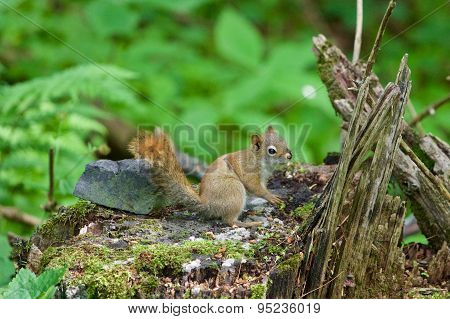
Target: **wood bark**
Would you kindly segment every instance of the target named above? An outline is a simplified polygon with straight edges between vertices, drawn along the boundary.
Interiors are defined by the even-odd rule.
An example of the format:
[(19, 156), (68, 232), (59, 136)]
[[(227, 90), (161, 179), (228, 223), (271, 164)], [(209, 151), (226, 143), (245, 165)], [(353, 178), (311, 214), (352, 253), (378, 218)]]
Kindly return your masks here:
[[(444, 241), (450, 242), (450, 197), (449, 193), (450, 185), (450, 148), (446, 143), (430, 134), (420, 137), (414, 131), (406, 122), (402, 120), (403, 130), (402, 139), (412, 152), (407, 154), (404, 147), (397, 151), (394, 163), (393, 173), (401, 188), (411, 202), (413, 210), (422, 231), (429, 240), (431, 245), (439, 249)], [(330, 43), (323, 35), (314, 38), (314, 51), (318, 59), (318, 66), (319, 74), (328, 91), (329, 97), (335, 110), (344, 119), (344, 128), (347, 127), (357, 103), (358, 91), (355, 87), (355, 83), (362, 83), (364, 72), (364, 66), (360, 64), (353, 65), (338, 48)], [(361, 115), (364, 120), (368, 119), (370, 112), (385, 91), (376, 76), (372, 73), (370, 86), (367, 93), (367, 100), (361, 107), (363, 111)]]
[[(401, 140), (402, 119), (411, 84), (409, 79), (410, 75), (406, 54), (401, 62), (396, 81), (387, 85), (377, 100), (370, 99), (371, 87), (374, 80), (372, 76), (366, 77), (358, 89), (355, 105), (349, 122), (348, 133), (336, 171), (321, 196), (315, 208), (315, 214), (305, 233), (305, 258), (300, 269), (298, 281), (301, 285), (297, 292), (297, 296), (321, 298), (361, 297), (373, 297), (383, 294), (379, 285), (384, 282), (380, 277), (387, 278), (392, 277), (392, 264), (402, 255), (398, 243), (401, 233), (405, 209), (401, 199), (385, 196)], [(367, 109), (367, 100), (371, 101), (371, 108)], [(374, 291), (366, 294), (368, 286)], [(372, 267), (376, 267), (376, 271), (369, 272)], [(368, 155), (373, 149), (373, 155)]]

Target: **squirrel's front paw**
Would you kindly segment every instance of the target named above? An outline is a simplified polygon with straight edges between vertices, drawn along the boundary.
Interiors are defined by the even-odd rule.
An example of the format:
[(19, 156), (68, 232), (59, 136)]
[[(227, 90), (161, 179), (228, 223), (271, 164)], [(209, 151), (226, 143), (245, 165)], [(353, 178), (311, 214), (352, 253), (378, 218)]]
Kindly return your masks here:
[(283, 201), (279, 196), (271, 194), (271, 195), (268, 199), (268, 200), (271, 204), (278, 205), (282, 203), (283, 203)]

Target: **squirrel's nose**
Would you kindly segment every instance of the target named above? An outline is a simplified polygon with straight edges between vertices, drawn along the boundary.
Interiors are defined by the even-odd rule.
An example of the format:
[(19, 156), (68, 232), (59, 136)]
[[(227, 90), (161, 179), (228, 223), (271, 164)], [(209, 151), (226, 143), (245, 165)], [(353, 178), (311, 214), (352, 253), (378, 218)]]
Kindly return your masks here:
[(287, 155), (286, 153), (286, 157), (289, 161), (292, 157), (292, 155), (291, 151), (288, 151)]

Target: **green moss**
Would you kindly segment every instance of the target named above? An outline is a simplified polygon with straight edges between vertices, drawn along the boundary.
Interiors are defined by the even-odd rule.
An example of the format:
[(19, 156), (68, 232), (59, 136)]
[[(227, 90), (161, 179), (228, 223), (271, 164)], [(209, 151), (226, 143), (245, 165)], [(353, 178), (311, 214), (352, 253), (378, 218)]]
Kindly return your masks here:
[(286, 203), (284, 201), (280, 203), (278, 208), (280, 209), (278, 210), (284, 211), (286, 207)]
[(16, 262), (19, 267), (19, 268), (24, 267), (25, 267), (28, 262), (28, 257), (32, 244), (32, 242), (28, 240), (21, 240), (13, 244), (12, 259), (12, 260)]
[(156, 277), (165, 276), (175, 276), (181, 274), (182, 270), (182, 264), (188, 262), (191, 257), (191, 253), (187, 250), (180, 246), (164, 244), (155, 244), (153, 245), (138, 245), (133, 248), (133, 254), (137, 256), (134, 263), (137, 271), (141, 272), (142, 271), (147, 272), (151, 275)]
[(287, 246), (280, 244), (286, 240), (282, 235), (276, 232), (268, 232), (264, 234), (263, 238), (251, 246), (250, 252), (255, 256), (260, 256), (257, 258), (261, 258), (265, 261), (269, 261), (274, 255), (276, 260), (280, 259), (286, 254)]
[(87, 293), (90, 298), (106, 298), (113, 299), (132, 298), (136, 293), (136, 286), (133, 285), (133, 276), (131, 270), (126, 266), (121, 265), (109, 268), (103, 269), (98, 273), (89, 273), (84, 276), (83, 281), (87, 288)]
[(159, 278), (155, 276), (149, 275), (147, 276), (143, 276), (141, 280), (141, 288), (142, 292), (146, 295), (151, 295), (152, 292), (158, 287), (159, 283)]
[(89, 243), (66, 247), (51, 247), (45, 250), (42, 257), (41, 270), (48, 268), (68, 267), (70, 271), (65, 275), (65, 282), (70, 286), (85, 285), (89, 298), (131, 298), (138, 293), (145, 296), (152, 296), (152, 292), (158, 287), (161, 278), (169, 276), (175, 278), (182, 275), (182, 265), (194, 259), (194, 255), (202, 255), (211, 256), (220, 252), (225, 258), (249, 257), (249, 252), (243, 249), (240, 241), (223, 241), (204, 240), (200, 241), (186, 241), (176, 245), (162, 243), (146, 245), (138, 244), (126, 249), (114, 249)]
[(266, 297), (267, 289), (267, 285), (265, 284), (255, 284), (251, 286), (251, 299), (263, 299)]
[(295, 270), (299, 267), (300, 263), (302, 260), (302, 255), (298, 254), (295, 254), (286, 260), (282, 262), (278, 265), (278, 269), (281, 271), (288, 271)]
[(450, 293), (445, 291), (435, 291), (429, 294), (424, 294), (420, 293), (417, 289), (410, 290), (407, 295), (409, 297), (407, 298), (423, 299), (450, 299)]
[(251, 257), (251, 252), (243, 250), (241, 242), (235, 241), (223, 241), (203, 240), (201, 241), (186, 241), (179, 245), (172, 245), (160, 243), (151, 245), (136, 245), (133, 249), (133, 254), (137, 256), (135, 263), (137, 271), (145, 271), (157, 277), (164, 276), (172, 276), (181, 274), (183, 264), (192, 260), (194, 255), (200, 255), (211, 256), (221, 252), (225, 258), (231, 258), (240, 259), (246, 257)]
[[(93, 213), (96, 207), (97, 206), (81, 199), (75, 204), (66, 208), (64, 211), (61, 211), (53, 215), (48, 221), (38, 228), (34, 237), (38, 237), (42, 247), (47, 247), (62, 242), (66, 239), (76, 235), (79, 230), (86, 221), (88, 216)], [(105, 214), (106, 210), (102, 213)], [(105, 216), (106, 218), (110, 216)]]
[(311, 213), (314, 207), (314, 202), (311, 201), (307, 203), (298, 207), (293, 211), (291, 212), (291, 216), (295, 218), (300, 218), (304, 219), (308, 217)]
[(83, 285), (87, 288), (88, 298), (130, 298), (135, 295), (136, 291), (132, 284), (132, 279), (133, 269), (126, 265), (114, 264), (114, 261), (125, 260), (127, 256), (123, 250), (113, 250), (103, 246), (95, 246), (88, 244), (69, 247), (50, 247), (43, 253), (42, 262), (42, 266), (46, 268), (67, 267), (72, 271), (65, 274), (65, 279), (68, 285)]
[(241, 259), (245, 257), (252, 257), (254, 253), (250, 250), (244, 250), (240, 241), (227, 240), (225, 241), (203, 240), (201, 241), (185, 241), (183, 245), (186, 249), (190, 250), (193, 254), (204, 255), (213, 255), (221, 251), (224, 257), (227, 258)]

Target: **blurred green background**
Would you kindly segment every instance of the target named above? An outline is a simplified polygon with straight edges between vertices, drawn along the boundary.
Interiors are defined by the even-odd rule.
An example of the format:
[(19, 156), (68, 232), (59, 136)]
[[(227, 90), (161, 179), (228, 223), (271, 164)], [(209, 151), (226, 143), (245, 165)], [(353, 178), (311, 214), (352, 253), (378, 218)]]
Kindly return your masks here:
[[(356, 1), (306, 0), (287, 1), (270, 0), (248, 1), (176, 0), (106, 0), (80, 1), (58, 0), (0, 0), (0, 206), (16, 207), (21, 211), (43, 219), (48, 216), (41, 207), (46, 201), (48, 186), (48, 149), (55, 148), (55, 188), (57, 202), (64, 205), (75, 200), (70, 194), (86, 163), (100, 157), (119, 159), (127, 156), (124, 146), (133, 129), (142, 124), (169, 126), (184, 123), (192, 124), (195, 133), (204, 124), (242, 128), (242, 141), (231, 146), (221, 139), (215, 146), (217, 153), (223, 153), (246, 144), (246, 125), (287, 124), (309, 127), (309, 134), (301, 149), (294, 150), (298, 160), (319, 164), (328, 152), (340, 150), (339, 132), (340, 121), (333, 110), (316, 72), (315, 59), (311, 49), (311, 37), (321, 32), (334, 41), (351, 57), (354, 33)], [(450, 41), (445, 41), (449, 31), (449, 1), (399, 1), (389, 25), (375, 69), (383, 84), (394, 78), (401, 56), (409, 52), (413, 84), (411, 99), (418, 112), (447, 94), (448, 85)], [(388, 1), (366, 0), (364, 4), (364, 25), (362, 57), (367, 57)], [(449, 107), (443, 107), (437, 116), (427, 118), (423, 123), (424, 128), (445, 140), (449, 140)], [(177, 139), (178, 147), (191, 154), (209, 160), (207, 147), (201, 147), (195, 137), (189, 140)], [(31, 228), (0, 217), (0, 233), (11, 231), (21, 235), (29, 235)]]

